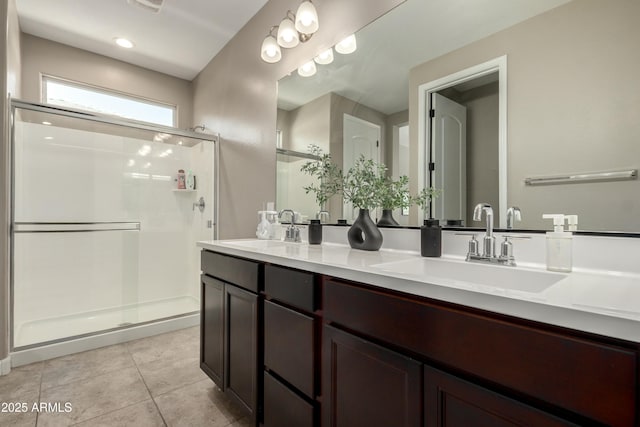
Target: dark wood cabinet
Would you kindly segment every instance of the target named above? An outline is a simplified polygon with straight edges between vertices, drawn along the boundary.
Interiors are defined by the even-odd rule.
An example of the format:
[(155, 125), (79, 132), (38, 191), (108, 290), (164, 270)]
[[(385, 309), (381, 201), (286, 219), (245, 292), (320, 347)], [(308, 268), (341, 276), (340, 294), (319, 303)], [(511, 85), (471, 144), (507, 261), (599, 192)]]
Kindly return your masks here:
[(314, 398), (314, 319), (309, 316), (265, 300), (264, 311), (264, 340), (265, 344), (264, 357), (265, 367), (279, 376), (310, 398)]
[(257, 407), (257, 381), (258, 309), (258, 296), (235, 286), (225, 284), (225, 317), (227, 338), (226, 342), (225, 375), (225, 390), (230, 397), (243, 405), (253, 415)]
[(219, 254), (203, 250), (201, 266), (203, 273), (201, 277), (201, 344), (200, 367), (229, 397), (245, 409), (247, 414), (257, 418), (259, 396), (258, 383), (258, 375), (260, 363), (259, 342), (260, 312), (259, 304), (260, 296), (253, 290), (258, 290), (261, 264), (255, 262)]
[(314, 427), (314, 406), (296, 393), (266, 372), (264, 374), (264, 427)]
[(625, 343), (614, 343), (610, 340), (566, 330), (435, 301), (401, 295), (334, 280), (327, 280), (323, 285), (324, 298), (323, 305), (324, 321), (342, 326), (361, 335), (403, 350), (433, 364), (496, 386), (551, 411), (576, 420), (591, 420), (595, 423), (620, 426), (637, 426), (638, 376), (638, 351)]
[(601, 426), (640, 427), (640, 344), (563, 328), (340, 279), (203, 250), (202, 275), (201, 367), (230, 397), (243, 405), (263, 427), (389, 427), (404, 427)]
[(315, 312), (318, 307), (316, 296), (316, 276), (308, 272), (266, 264), (265, 268), (264, 337), (264, 427), (299, 426), (317, 426), (318, 419), (319, 367), (319, 321)]
[(425, 427), (512, 427), (516, 426), (547, 427), (578, 426), (524, 404), (518, 401), (501, 395), (430, 367), (424, 366), (424, 413)]
[(323, 329), (323, 427), (421, 427), (421, 402), (422, 364), (417, 361), (326, 325)]
[(201, 313), (201, 364), (201, 368), (222, 390), (224, 387), (224, 339), (225, 335), (224, 318), (224, 283), (216, 279), (203, 275), (201, 277), (201, 302), (202, 306)]

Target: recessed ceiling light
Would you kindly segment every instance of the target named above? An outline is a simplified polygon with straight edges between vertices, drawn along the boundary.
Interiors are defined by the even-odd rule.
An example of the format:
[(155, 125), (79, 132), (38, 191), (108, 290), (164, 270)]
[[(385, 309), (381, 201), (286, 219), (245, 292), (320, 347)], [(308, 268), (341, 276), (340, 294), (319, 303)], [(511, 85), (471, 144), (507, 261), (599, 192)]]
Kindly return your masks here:
[(52, 123), (47, 121), (43, 121), (42, 124), (45, 125), (51, 125)]
[(125, 38), (115, 38), (114, 40), (116, 44), (117, 44), (121, 47), (129, 49), (134, 47), (134, 43), (131, 41)]
[(45, 136), (44, 139), (47, 140), (51, 140), (54, 138), (50, 136)]

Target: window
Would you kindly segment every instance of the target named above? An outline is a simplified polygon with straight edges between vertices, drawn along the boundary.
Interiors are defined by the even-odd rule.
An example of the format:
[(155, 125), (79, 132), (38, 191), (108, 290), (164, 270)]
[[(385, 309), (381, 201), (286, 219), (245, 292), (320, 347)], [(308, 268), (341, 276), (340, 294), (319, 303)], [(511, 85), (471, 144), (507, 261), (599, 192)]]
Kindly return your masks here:
[(57, 79), (47, 76), (43, 76), (43, 103), (64, 107), (120, 117), (167, 126), (175, 126), (176, 107), (147, 100), (78, 83)]

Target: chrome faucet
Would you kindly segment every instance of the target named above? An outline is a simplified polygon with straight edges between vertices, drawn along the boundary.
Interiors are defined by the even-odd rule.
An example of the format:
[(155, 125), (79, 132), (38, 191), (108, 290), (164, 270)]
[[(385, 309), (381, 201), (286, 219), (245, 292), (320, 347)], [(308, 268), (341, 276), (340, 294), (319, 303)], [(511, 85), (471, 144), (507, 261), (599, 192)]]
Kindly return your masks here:
[(328, 211), (324, 210), (320, 210), (316, 215), (316, 219), (320, 219), (322, 223), (322, 217), (325, 216), (327, 221), (330, 219), (330, 214)]
[(472, 262), (485, 262), (494, 263), (502, 265), (515, 266), (515, 261), (513, 255), (512, 243), (510, 241), (511, 236), (505, 236), (505, 240), (501, 246), (501, 254), (497, 256), (495, 250), (495, 238), (493, 234), (493, 209), (488, 203), (481, 203), (475, 206), (473, 216), (473, 221), (482, 221), (482, 212), (485, 212), (486, 220), (486, 232), (482, 242), (482, 255), (478, 251), (478, 242), (475, 238), (475, 233), (469, 243), (469, 249), (467, 255), (466, 260)]
[(300, 232), (299, 228), (295, 224), (295, 212), (290, 209), (284, 209), (277, 215), (280, 219), (284, 213), (290, 213), (291, 217), (291, 222), (290, 226), (286, 228), (285, 235), (285, 241), (294, 242), (301, 242)]
[(519, 208), (514, 206), (507, 209), (506, 215), (507, 227), (508, 230), (512, 230), (515, 221), (521, 221), (521, 211)]
[(495, 238), (493, 235), (493, 210), (490, 204), (484, 203), (480, 203), (475, 206), (473, 214), (473, 221), (481, 221), (483, 212), (485, 212), (486, 220), (486, 233), (483, 239), (483, 244), (482, 246), (483, 250), (482, 257), (491, 258), (495, 257)]

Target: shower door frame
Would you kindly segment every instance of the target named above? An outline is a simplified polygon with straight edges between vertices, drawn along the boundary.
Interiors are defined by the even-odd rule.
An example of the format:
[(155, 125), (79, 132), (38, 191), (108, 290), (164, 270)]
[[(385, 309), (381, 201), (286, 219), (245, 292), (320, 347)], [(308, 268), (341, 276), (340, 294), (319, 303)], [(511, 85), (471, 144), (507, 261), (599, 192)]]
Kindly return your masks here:
[(218, 241), (219, 221), (219, 154), (220, 137), (218, 133), (213, 134), (203, 133), (109, 116), (57, 107), (15, 99), (9, 99), (10, 149), (10, 189), (9, 272), (9, 339), (9, 353), (14, 352), (77, 339), (150, 324), (161, 321), (187, 316), (197, 312), (170, 316), (124, 326), (77, 335), (19, 347), (14, 347), (14, 270), (14, 236), (16, 232), (15, 213), (15, 109), (20, 109), (51, 114), (112, 125), (158, 133), (164, 133), (213, 143), (213, 204), (212, 217), (213, 239)]

